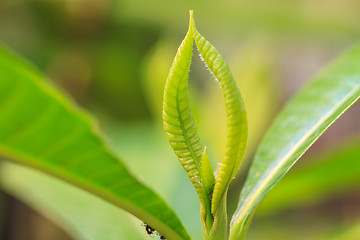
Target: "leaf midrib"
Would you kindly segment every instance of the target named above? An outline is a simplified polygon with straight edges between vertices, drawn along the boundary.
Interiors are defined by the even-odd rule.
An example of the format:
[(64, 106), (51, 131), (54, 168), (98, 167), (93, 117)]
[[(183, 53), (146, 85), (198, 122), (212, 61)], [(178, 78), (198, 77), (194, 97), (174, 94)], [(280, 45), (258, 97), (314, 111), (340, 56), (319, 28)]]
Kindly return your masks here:
[[(177, 92), (176, 99), (178, 103), (176, 107), (178, 112), (180, 127), (181, 129), (184, 134), (184, 138), (186, 143), (189, 148), (189, 150), (193, 159), (194, 159), (195, 164), (198, 171), (200, 174), (200, 168), (199, 161), (193, 148), (192, 149), (192, 144), (190, 144), (190, 141), (187, 133), (185, 127), (184, 121), (181, 113), (179, 101), (180, 88), (178, 85), (177, 90)], [(184, 80), (183, 79), (185, 73), (184, 72), (180, 80)], [(180, 81), (179, 84), (180, 86)]]

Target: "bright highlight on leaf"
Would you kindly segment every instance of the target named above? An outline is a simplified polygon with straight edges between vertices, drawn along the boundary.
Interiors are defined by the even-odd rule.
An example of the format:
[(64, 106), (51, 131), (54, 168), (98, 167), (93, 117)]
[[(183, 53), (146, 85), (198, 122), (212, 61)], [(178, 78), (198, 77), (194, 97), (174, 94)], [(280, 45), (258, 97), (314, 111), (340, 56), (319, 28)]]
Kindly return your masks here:
[[(213, 220), (217, 209), (224, 197), (230, 183), (237, 171), (244, 156), (247, 138), (247, 123), (245, 111), (241, 96), (228, 66), (219, 53), (205, 38), (200, 35), (195, 26), (193, 18), (192, 11), (190, 11), (190, 21), (188, 33), (179, 48), (168, 76), (165, 88), (163, 107), (163, 118), (164, 126), (168, 139), (180, 162), (187, 173), (197, 192), (201, 203), (202, 213), (202, 220), (205, 224), (209, 234)], [(192, 117), (188, 94), (187, 84), (191, 61), (193, 46), (194, 41), (203, 60), (211, 72), (219, 82), (222, 89), (225, 101), (227, 124), (227, 137), (226, 148), (224, 158), (220, 164), (219, 174), (215, 180), (213, 171), (206, 153), (206, 149), (202, 150), (196, 128), (195, 121)]]

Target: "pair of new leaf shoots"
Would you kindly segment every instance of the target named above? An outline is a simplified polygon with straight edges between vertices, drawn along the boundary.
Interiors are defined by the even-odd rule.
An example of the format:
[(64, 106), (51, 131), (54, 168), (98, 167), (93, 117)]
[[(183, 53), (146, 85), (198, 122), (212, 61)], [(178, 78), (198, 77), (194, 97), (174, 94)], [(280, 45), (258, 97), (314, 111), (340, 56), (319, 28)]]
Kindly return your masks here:
[[(245, 110), (243, 101), (232, 74), (229, 68), (217, 50), (200, 34), (196, 28), (193, 16), (193, 11), (190, 11), (190, 19), (188, 31), (178, 50), (169, 72), (165, 87), (163, 106), (163, 121), (165, 130), (170, 144), (195, 188), (200, 200), (201, 208), (201, 220), (203, 227), (204, 239), (225, 239), (227, 232), (226, 200), (227, 190), (231, 181), (234, 177), (244, 157), (247, 139), (247, 123)], [(217, 176), (215, 176), (208, 156), (206, 152), (206, 147), (201, 146), (195, 123), (191, 111), (188, 89), (188, 78), (191, 62), (194, 42), (198, 50), (202, 59), (221, 87), (225, 102), (227, 129), (225, 151), (222, 161), (218, 163)]]

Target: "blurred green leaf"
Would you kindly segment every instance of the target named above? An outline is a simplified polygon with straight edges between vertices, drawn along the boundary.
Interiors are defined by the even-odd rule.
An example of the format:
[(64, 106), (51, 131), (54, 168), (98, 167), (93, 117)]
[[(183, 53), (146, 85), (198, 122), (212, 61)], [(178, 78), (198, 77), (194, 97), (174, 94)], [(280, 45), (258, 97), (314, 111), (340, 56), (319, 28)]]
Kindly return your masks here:
[(277, 119), (265, 137), (256, 155), (241, 195), (238, 208), (232, 220), (232, 226), (230, 239), (240, 239), (245, 237), (246, 231), (250, 223), (249, 219), (259, 203), (268, 192), (283, 176), (320, 135), (360, 97), (360, 67), (358, 63), (360, 56), (360, 47), (357, 46), (335, 62), (334, 64), (308, 84), (289, 102), (282, 112), (278, 115)]
[(186, 231), (175, 214), (162, 199), (151, 190), (138, 181), (108, 149), (99, 136), (91, 119), (82, 112), (62, 94), (47, 84), (36, 70), (3, 48), (0, 48), (0, 154), (6, 158), (41, 170), (90, 192), (126, 210), (146, 222), (170, 239), (190, 239)]
[(245, 106), (248, 122), (248, 142), (246, 151), (248, 156), (252, 156), (263, 134), (279, 107), (279, 97), (280, 91), (276, 81), (280, 77), (276, 75), (276, 56), (271, 39), (262, 38), (261, 40), (253, 37), (246, 40), (246, 43), (234, 55), (230, 63), (236, 81), (241, 91)]
[[(75, 239), (88, 240), (93, 240), (104, 239), (108, 240), (129, 239), (144, 239), (146, 235), (145, 230), (140, 221), (128, 215), (115, 206), (92, 195), (66, 183), (37, 171), (11, 163), (3, 162), (0, 168), (1, 186), (6, 192), (20, 200), (45, 216), (62, 228)], [(134, 231), (137, 225), (140, 231)]]
[(156, 123), (162, 123), (161, 115), (162, 113), (162, 103), (165, 83), (169, 69), (171, 65), (171, 62), (175, 53), (174, 48), (175, 50), (177, 46), (168, 39), (164, 38), (157, 42), (154, 46), (146, 55), (143, 61), (142, 66), (140, 73), (141, 73), (143, 90), (148, 104), (151, 111), (152, 117)]

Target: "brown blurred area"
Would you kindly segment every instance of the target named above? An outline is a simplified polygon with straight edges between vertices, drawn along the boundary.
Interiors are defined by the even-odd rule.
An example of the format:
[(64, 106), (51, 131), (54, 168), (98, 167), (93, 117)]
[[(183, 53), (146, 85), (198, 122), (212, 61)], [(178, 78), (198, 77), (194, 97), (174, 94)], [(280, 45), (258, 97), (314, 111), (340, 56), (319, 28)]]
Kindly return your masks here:
[(21, 202), (14, 198), (4, 193), (1, 193), (1, 216), (0, 239), (5, 240), (71, 240), (67, 233), (43, 216), (28, 207)]

